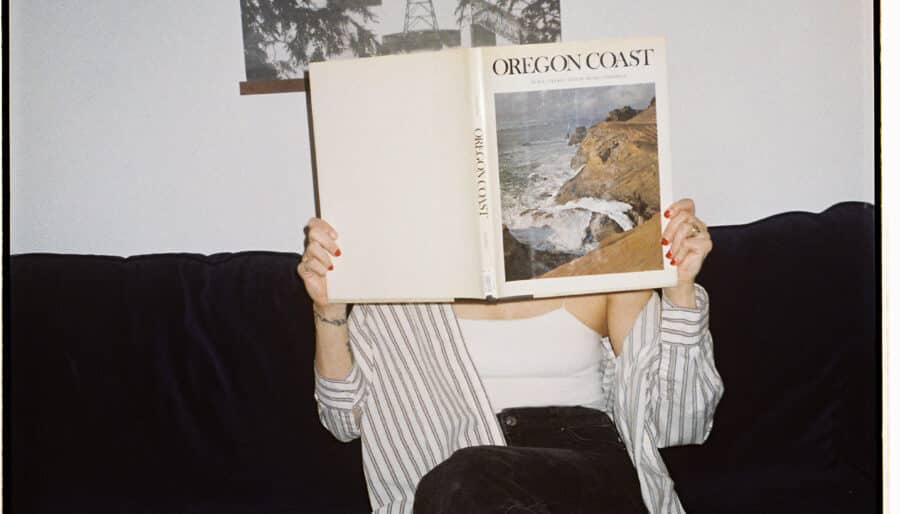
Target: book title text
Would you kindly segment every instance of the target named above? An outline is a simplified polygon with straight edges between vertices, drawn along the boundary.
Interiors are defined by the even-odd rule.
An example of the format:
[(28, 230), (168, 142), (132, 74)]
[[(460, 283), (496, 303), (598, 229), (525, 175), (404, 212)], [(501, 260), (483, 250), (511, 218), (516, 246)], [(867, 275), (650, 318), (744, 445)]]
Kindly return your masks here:
[(640, 66), (651, 66), (651, 58), (654, 52), (654, 48), (644, 48), (627, 51), (611, 51), (569, 54), (559, 54), (551, 56), (523, 57), (512, 57), (496, 59), (492, 64), (492, 70), (495, 75), (512, 75), (554, 72), (558, 73), (585, 70), (626, 68)]
[(476, 128), (474, 132), (475, 168), (478, 212), (480, 216), (488, 216), (487, 181), (486, 167), (484, 153), (484, 134), (482, 128)]

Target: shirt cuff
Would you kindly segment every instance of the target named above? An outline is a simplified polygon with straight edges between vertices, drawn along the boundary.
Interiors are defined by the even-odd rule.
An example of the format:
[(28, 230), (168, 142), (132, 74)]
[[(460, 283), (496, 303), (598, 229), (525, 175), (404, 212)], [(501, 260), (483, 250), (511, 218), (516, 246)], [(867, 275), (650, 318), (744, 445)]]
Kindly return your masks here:
[(661, 329), (664, 341), (677, 344), (693, 344), (701, 341), (701, 335), (708, 330), (708, 320), (709, 300), (708, 295), (704, 288), (698, 284), (694, 284), (695, 292), (696, 308), (688, 308), (675, 305), (663, 293), (662, 298), (663, 304), (661, 324)]
[(319, 402), (326, 406), (331, 408), (349, 410), (353, 408), (359, 397), (364, 384), (363, 374), (359, 370), (358, 365), (354, 362), (350, 372), (344, 379), (332, 379), (321, 376), (314, 364), (315, 384), (315, 395)]

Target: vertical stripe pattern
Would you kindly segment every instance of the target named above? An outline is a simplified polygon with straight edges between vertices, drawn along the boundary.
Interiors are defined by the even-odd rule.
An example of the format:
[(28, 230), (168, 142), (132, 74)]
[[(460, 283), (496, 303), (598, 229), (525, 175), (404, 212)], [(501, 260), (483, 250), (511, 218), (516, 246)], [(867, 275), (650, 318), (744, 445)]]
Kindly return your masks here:
[[(379, 513), (411, 513), (416, 484), (422, 476), (458, 449), (476, 445), (504, 445), (504, 439), (464, 344), (450, 304), (406, 304), (402, 305), (356, 305), (350, 316), (351, 347), (354, 357), (354, 367), (343, 384), (318, 377), (316, 384), (316, 396), (323, 425), (341, 440), (362, 436), (363, 462), (373, 511)], [(358, 424), (353, 409), (362, 413)]]
[(651, 513), (684, 513), (658, 448), (686, 444), (699, 444), (705, 441), (712, 428), (714, 411), (724, 391), (721, 379), (714, 365), (712, 339), (708, 329), (709, 302), (706, 291), (697, 284), (695, 294), (697, 309), (679, 308), (666, 299), (653, 295), (638, 317), (624, 343), (622, 352), (618, 359), (614, 419), (638, 473), (644, 501)]
[[(415, 488), (422, 476), (457, 450), (472, 445), (505, 445), (504, 438), (463, 340), (450, 304), (356, 305), (349, 320), (354, 366), (346, 379), (337, 382), (317, 375), (315, 395), (323, 425), (342, 441), (362, 437), (363, 462), (373, 513), (411, 513)], [(644, 500), (651, 512), (683, 512), (657, 447), (702, 442), (711, 430), (713, 412), (723, 390), (713, 363), (712, 342), (707, 329), (708, 304), (706, 292), (697, 286), (698, 310), (681, 309), (654, 295), (642, 311), (625, 342), (622, 354), (608, 365), (616, 370), (604, 382), (610, 401), (608, 405), (639, 474)]]

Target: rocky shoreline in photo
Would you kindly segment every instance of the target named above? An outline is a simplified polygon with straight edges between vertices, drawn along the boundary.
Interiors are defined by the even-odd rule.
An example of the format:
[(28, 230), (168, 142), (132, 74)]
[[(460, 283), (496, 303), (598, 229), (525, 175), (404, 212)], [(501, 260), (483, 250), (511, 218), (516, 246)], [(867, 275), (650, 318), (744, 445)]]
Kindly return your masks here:
[(554, 199), (555, 204), (562, 205), (583, 199), (597, 199), (627, 203), (632, 209), (626, 213), (634, 228), (627, 231), (607, 216), (595, 212), (584, 234), (584, 243), (598, 246), (585, 256), (537, 250), (515, 239), (504, 225), (503, 238), (507, 280), (520, 280), (541, 277), (555, 277), (662, 269), (663, 263), (658, 239), (660, 231), (660, 204), (656, 109), (655, 97), (646, 108), (639, 110), (627, 106), (611, 111), (605, 120), (588, 127), (576, 127), (574, 131), (565, 135), (570, 146), (577, 146), (569, 166), (578, 173), (561, 186)]
[(662, 261), (659, 237), (661, 228), (660, 215), (656, 214), (648, 221), (632, 230), (609, 237), (603, 241), (598, 249), (559, 266), (539, 276), (541, 278), (565, 277), (607, 273), (648, 271), (662, 269)]
[(536, 250), (514, 238), (505, 224), (502, 228), (505, 269), (506, 281), (525, 280), (541, 276), (578, 257), (577, 255)]
[(586, 129), (571, 163), (572, 169), (580, 169), (577, 175), (563, 185), (556, 197), (556, 203), (563, 204), (578, 198), (589, 197), (623, 201), (632, 205), (641, 222), (659, 212), (659, 177), (655, 97), (646, 109), (637, 111), (628, 106), (612, 111), (605, 120)]

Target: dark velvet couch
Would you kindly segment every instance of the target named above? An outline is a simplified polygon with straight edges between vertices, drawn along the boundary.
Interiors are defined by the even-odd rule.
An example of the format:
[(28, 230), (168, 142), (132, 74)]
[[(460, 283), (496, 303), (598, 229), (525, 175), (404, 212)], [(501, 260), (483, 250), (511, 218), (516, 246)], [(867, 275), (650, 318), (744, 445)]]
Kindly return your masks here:
[[(308, 300), (295, 274), (296, 254), (249, 252), (211, 255), (165, 254), (130, 257), (31, 254), (11, 256), (4, 364), (6, 368), (5, 503), (10, 513), (341, 513), (368, 511), (358, 443), (336, 442), (319, 423), (313, 398), (313, 327)], [(706, 445), (666, 449), (664, 454), (686, 509), (692, 513), (872, 513), (881, 511), (881, 376), (880, 313), (876, 271), (875, 210), (868, 204), (841, 203), (820, 214), (792, 212), (745, 225), (712, 227), (715, 246), (699, 279), (711, 296), (711, 321), (717, 365), (727, 387)]]

